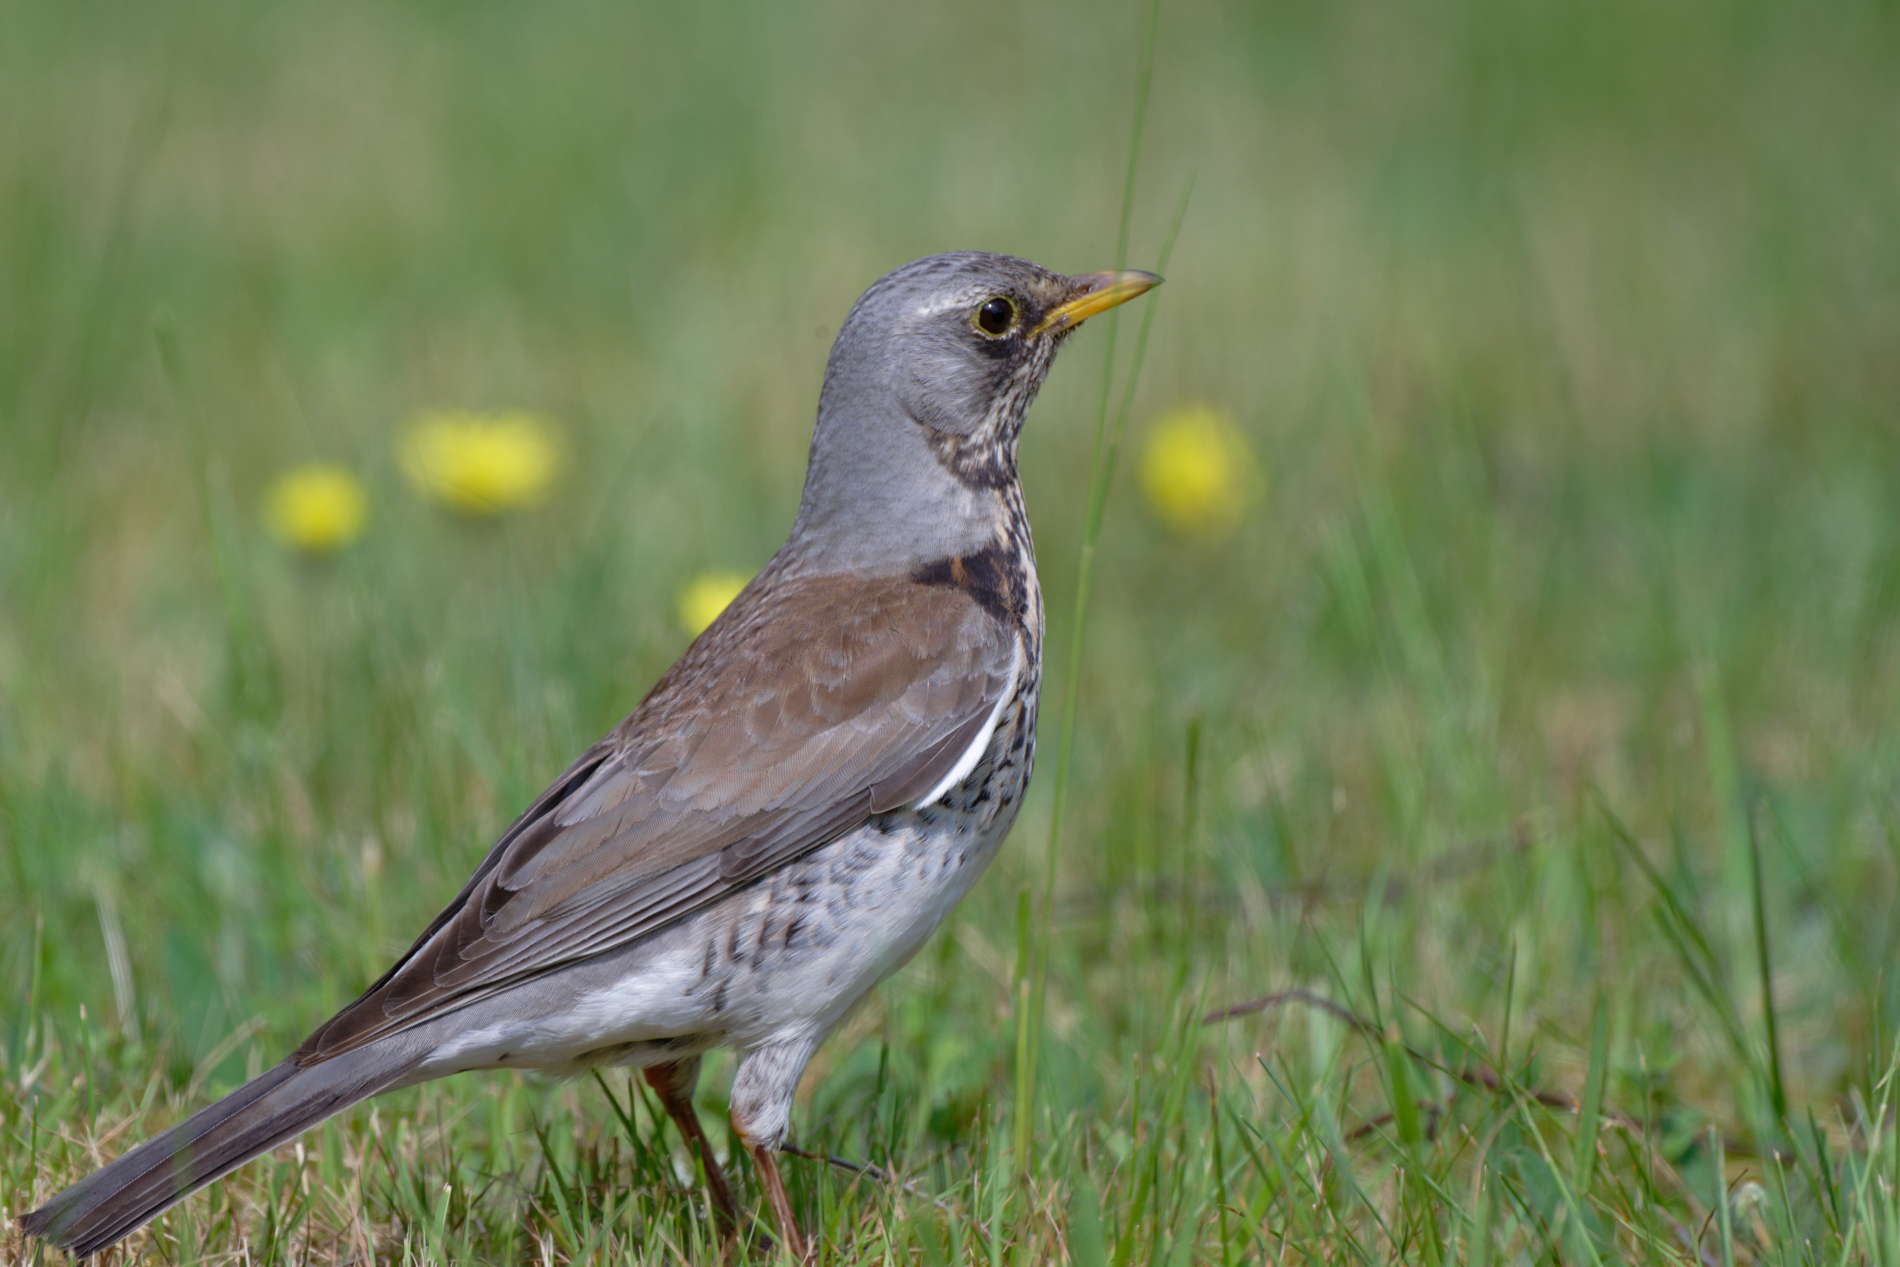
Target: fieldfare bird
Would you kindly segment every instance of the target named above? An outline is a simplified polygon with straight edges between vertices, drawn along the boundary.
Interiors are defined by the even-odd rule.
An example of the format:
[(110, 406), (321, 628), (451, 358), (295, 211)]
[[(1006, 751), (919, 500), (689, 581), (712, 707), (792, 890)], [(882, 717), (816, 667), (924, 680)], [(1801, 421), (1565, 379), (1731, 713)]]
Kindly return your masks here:
[(25, 1231), (85, 1257), (113, 1244), (185, 1196), (361, 1099), (469, 1069), (522, 1068), (566, 1074), (605, 1064), (640, 1068), (699, 1157), (723, 1232), (739, 1228), (739, 1210), (690, 1103), (703, 1052), (729, 1046), (741, 1056), (729, 1102), (734, 1130), (753, 1158), (780, 1235), (798, 1258), (809, 1254), (776, 1166), (796, 1088), (816, 1045), (873, 986), (910, 958), (991, 861), (1017, 813), (1032, 765), (1044, 614), (1016, 462), (1020, 427), (1063, 339), (1088, 317), (1142, 294), (1161, 280), (1141, 271), (1064, 276), (1008, 255), (957, 252), (918, 260), (875, 282), (848, 314), (827, 363), (800, 507), (787, 543), (625, 719), (559, 776), (502, 835), (461, 890), (390, 970), (274, 1068), (62, 1192), (20, 1220)]

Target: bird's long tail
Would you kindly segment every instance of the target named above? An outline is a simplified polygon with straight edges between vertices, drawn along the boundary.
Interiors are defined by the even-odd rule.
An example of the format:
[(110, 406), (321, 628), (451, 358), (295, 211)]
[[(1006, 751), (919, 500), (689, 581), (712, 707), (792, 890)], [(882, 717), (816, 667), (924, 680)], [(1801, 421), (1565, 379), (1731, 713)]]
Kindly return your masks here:
[(351, 1105), (394, 1085), (414, 1062), (413, 1056), (372, 1046), (301, 1069), (289, 1059), (53, 1197), (44, 1206), (19, 1218), (26, 1235), (40, 1237), (83, 1258), (105, 1249), (191, 1193)]

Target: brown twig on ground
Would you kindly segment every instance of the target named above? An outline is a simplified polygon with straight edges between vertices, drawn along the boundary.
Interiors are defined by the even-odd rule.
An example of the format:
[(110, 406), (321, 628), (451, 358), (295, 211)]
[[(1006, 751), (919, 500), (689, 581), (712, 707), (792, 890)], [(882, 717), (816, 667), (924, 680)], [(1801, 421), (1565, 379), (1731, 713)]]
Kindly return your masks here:
[[(1334, 1016), (1364, 1036), (1376, 1041), (1384, 1039), (1381, 1031), (1371, 1021), (1339, 1003), (1304, 987), (1294, 987), (1206, 1013), (1201, 1019), (1203, 1024), (1212, 1024), (1291, 1003), (1303, 1003)], [(1577, 1098), (1557, 1092), (1509, 1086), (1494, 1070), (1481, 1066), (1446, 1067), (1433, 1057), (1407, 1044), (1404, 1049), (1410, 1057), (1460, 1082), (1497, 1094), (1508, 1092), (1522, 1096), (1542, 1106), (1572, 1113), (1582, 1111)], [(1598, 1110), (1602, 1119), (1639, 1136), (1646, 1136), (1646, 1129), (1637, 1118), (1607, 1105)], [(1758, 1148), (1723, 1136), (1724, 1152), (1738, 1156), (1759, 1156)], [(1368, 1121), (1347, 1136), (1354, 1141), (1392, 1119), (1389, 1114)], [(1771, 1146), (1767, 1155), (1784, 1162), (1795, 1160), (1795, 1154), (1787, 1148)], [(1444, 1108), (1433, 1101), (1420, 1101), (1420, 1108), (1430, 1105), (1434, 1114)]]
[(1376, 1037), (1380, 1033), (1373, 1024), (1350, 1009), (1311, 990), (1296, 987), (1211, 1012), (1202, 1017), (1202, 1024), (1211, 1024), (1235, 1017), (1265, 1010), (1291, 1002), (1301, 1002), (1332, 1015), (1363, 1033)]
[(805, 1150), (788, 1145), (781, 1145), (780, 1151), (807, 1160), (819, 1161), (854, 1174), (862, 1175), (879, 1183), (890, 1183), (910, 1195), (929, 1200), (947, 1214), (956, 1215), (957, 1211), (945, 1201), (922, 1189), (913, 1181), (899, 1179), (888, 1170), (870, 1163), (859, 1163), (838, 1156)]
[[(1434, 1100), (1421, 1099), (1416, 1102), (1416, 1107), (1426, 1112), (1427, 1118), (1423, 1133), (1425, 1139), (1434, 1141), (1440, 1117), (1448, 1111), (1445, 1106)], [(1369, 1119), (1348, 1133), (1344, 1138), (1349, 1142), (1355, 1142), (1394, 1122), (1398, 1116), (1390, 1111)]]

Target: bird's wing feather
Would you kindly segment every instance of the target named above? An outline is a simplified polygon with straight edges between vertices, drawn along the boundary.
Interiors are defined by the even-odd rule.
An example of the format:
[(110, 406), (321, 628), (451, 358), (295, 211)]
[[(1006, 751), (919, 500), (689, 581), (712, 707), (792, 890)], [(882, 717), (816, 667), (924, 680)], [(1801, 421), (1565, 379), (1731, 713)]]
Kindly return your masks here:
[(308, 1039), (296, 1057), (305, 1064), (337, 1055), (521, 981), (652, 932), (845, 833), (868, 817), (914, 802), (954, 768), (1010, 687), (1018, 649), (1014, 632), (955, 585), (820, 576), (751, 586), (689, 650), (630, 717), (571, 766), (503, 835), (455, 899), (386, 975)]

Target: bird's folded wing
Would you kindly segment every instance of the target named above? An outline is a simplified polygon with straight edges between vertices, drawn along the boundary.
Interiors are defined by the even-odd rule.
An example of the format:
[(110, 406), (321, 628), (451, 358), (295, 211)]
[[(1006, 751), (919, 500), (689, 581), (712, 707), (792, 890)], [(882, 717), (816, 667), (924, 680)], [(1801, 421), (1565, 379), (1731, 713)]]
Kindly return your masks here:
[(501, 838), (461, 892), (386, 976), (307, 1039), (296, 1059), (305, 1064), (337, 1055), (521, 981), (648, 934), (843, 834), (873, 815), (913, 803), (952, 771), (1009, 691), (1019, 652), (1016, 634), (958, 586), (820, 576), (749, 587), (668, 673), (635, 712), (562, 775)]

